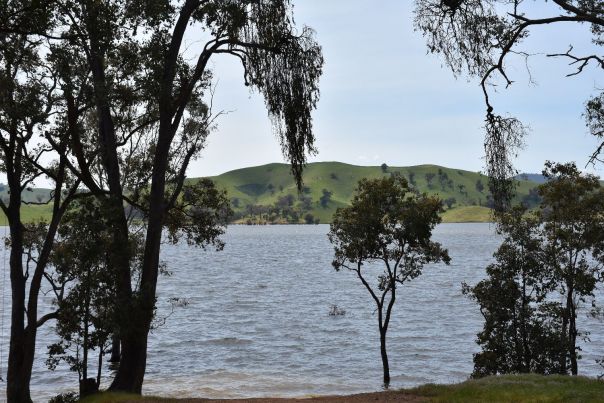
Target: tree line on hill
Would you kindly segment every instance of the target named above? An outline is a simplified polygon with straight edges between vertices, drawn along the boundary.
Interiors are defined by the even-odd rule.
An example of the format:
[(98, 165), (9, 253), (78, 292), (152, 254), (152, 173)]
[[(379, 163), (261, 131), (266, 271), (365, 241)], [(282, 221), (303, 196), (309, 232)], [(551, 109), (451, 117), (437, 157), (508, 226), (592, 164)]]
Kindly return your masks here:
[(231, 199), (231, 204), (235, 210), (232, 216), (232, 222), (244, 223), (249, 225), (258, 224), (280, 224), (284, 223), (295, 224), (303, 223), (308, 224), (319, 224), (321, 220), (310, 212), (318, 207), (323, 208), (327, 208), (334, 193), (326, 189), (322, 189), (322, 194), (316, 203), (309, 194), (309, 188), (303, 187), (302, 191), (296, 196), (289, 194), (283, 196), (279, 196), (275, 202), (271, 205), (249, 204), (242, 207), (239, 199), (235, 198)]

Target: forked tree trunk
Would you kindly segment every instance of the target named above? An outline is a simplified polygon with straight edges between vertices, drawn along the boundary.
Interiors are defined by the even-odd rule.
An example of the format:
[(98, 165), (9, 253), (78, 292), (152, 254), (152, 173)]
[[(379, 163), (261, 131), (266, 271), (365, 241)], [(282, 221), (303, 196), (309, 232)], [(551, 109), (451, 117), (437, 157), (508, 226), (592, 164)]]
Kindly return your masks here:
[(122, 349), (122, 354), (118, 370), (114, 379), (109, 389), (113, 391), (117, 391), (141, 394), (146, 365), (147, 349), (147, 336), (148, 330), (144, 329), (138, 329), (137, 333), (130, 332), (121, 339)]

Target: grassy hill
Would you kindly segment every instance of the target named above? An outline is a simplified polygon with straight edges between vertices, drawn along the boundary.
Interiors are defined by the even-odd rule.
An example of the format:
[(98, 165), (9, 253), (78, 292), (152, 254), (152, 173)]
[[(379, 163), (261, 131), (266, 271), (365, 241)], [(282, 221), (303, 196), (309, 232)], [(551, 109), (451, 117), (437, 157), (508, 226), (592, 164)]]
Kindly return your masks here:
[[(236, 214), (236, 222), (245, 223), (249, 220), (255, 223), (266, 222), (267, 215), (261, 213), (285, 198), (289, 197), (292, 204), (291, 208), (299, 213), (297, 218), (289, 218), (289, 222), (304, 222), (304, 216), (309, 214), (321, 223), (329, 223), (337, 208), (348, 205), (351, 199), (358, 181), (363, 178), (377, 178), (397, 172), (412, 182), (419, 191), (438, 196), (444, 200), (454, 201), (443, 215), (443, 222), (486, 222), (491, 220), (491, 211), (488, 207), (488, 177), (475, 172), (454, 169), (433, 165), (422, 165), (406, 167), (388, 167), (385, 172), (380, 166), (358, 166), (337, 162), (309, 163), (304, 172), (304, 192), (299, 195), (288, 164), (276, 163), (234, 170), (211, 178), (219, 187), (227, 191)], [(51, 210), (51, 205), (25, 205), (22, 211), (25, 222), (49, 218)], [(23, 192), (23, 197), (26, 202), (40, 202), (48, 199), (50, 189), (35, 188)], [(516, 202), (528, 197), (530, 190), (535, 188), (538, 184), (534, 182), (520, 180), (518, 184)], [(327, 202), (322, 205), (321, 200), (325, 189), (332, 194)], [(0, 183), (0, 197), (7, 199), (7, 188)], [(248, 206), (262, 206), (259, 213), (255, 211), (250, 215)], [(286, 222), (282, 217), (273, 218), (274, 222)], [(300, 197), (308, 199), (305, 208)], [(0, 226), (6, 221), (0, 213)]]
[[(405, 167), (388, 167), (385, 172), (378, 166), (358, 166), (337, 162), (319, 162), (307, 164), (303, 178), (305, 187), (303, 195), (312, 199), (312, 207), (308, 212), (324, 223), (328, 223), (337, 208), (348, 205), (358, 181), (363, 178), (377, 178), (397, 172), (409, 179), (420, 192), (437, 195), (443, 200), (455, 198), (455, 203), (443, 216), (444, 222), (482, 222), (490, 220), (490, 209), (486, 207), (488, 203), (487, 177), (479, 173), (442, 167), (434, 165), (424, 165)], [(291, 195), (295, 198), (294, 207), (300, 203), (294, 180), (287, 164), (274, 163), (265, 165), (235, 170), (210, 178), (221, 188), (226, 190), (233, 203), (234, 209), (238, 214), (241, 222), (247, 221), (246, 206), (271, 206), (284, 196)], [(530, 181), (518, 181), (517, 202), (528, 194), (537, 184)], [(329, 201), (324, 207), (319, 201), (323, 193), (323, 188), (333, 193)], [(476, 187), (479, 181), (484, 188)]]

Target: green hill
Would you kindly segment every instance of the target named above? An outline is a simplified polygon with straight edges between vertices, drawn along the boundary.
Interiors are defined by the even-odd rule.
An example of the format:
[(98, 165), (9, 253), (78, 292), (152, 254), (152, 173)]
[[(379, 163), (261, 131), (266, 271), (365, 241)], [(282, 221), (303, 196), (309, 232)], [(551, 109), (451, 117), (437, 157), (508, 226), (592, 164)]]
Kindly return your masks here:
[[(385, 171), (379, 166), (358, 166), (337, 162), (308, 163), (303, 175), (304, 187), (302, 194), (298, 193), (289, 165), (276, 163), (234, 170), (211, 178), (219, 188), (226, 189), (236, 214), (235, 221), (241, 223), (265, 223), (306, 222), (305, 218), (324, 223), (329, 223), (336, 209), (348, 205), (351, 199), (358, 181), (363, 178), (376, 178), (397, 172), (403, 175), (421, 192), (437, 195), (451, 205), (443, 215), (443, 222), (485, 222), (491, 220), (491, 211), (489, 207), (488, 177), (475, 172), (454, 169), (433, 165), (422, 165), (406, 167), (388, 167)], [(537, 202), (533, 189), (539, 184), (531, 181), (518, 181), (516, 202), (523, 201), (534, 206)], [(49, 218), (51, 209), (50, 205), (30, 205), (24, 206), (22, 212), (25, 222)], [(48, 200), (50, 189), (35, 188), (22, 192), (25, 202), (39, 202)], [(0, 184), (0, 197), (7, 199), (8, 194), (6, 186)], [(321, 199), (324, 195), (324, 190), (330, 193), (330, 197), (321, 204)]]
[[(304, 221), (304, 216), (310, 214), (322, 223), (328, 223), (337, 208), (348, 205), (358, 181), (363, 178), (376, 178), (396, 172), (402, 174), (421, 192), (437, 195), (444, 200), (456, 200), (443, 216), (444, 222), (482, 222), (490, 220), (489, 195), (487, 188), (488, 178), (479, 173), (442, 167), (434, 165), (424, 165), (405, 167), (388, 167), (385, 171), (379, 166), (358, 166), (337, 162), (319, 162), (308, 164), (304, 171), (304, 191), (299, 195), (288, 165), (276, 163), (231, 171), (211, 178), (219, 187), (226, 190), (232, 202), (238, 222), (248, 222), (283, 221), (283, 217), (273, 217), (267, 209), (280, 201), (282, 205), (286, 205), (285, 197), (293, 198), (293, 203), (290, 209), (297, 212), (297, 216), (289, 217), (290, 222)], [(530, 181), (518, 181), (517, 199), (536, 203), (529, 191), (538, 185)], [(332, 193), (329, 201), (322, 205), (320, 201), (324, 189)], [(301, 196), (310, 200), (306, 205), (310, 209), (303, 209)]]

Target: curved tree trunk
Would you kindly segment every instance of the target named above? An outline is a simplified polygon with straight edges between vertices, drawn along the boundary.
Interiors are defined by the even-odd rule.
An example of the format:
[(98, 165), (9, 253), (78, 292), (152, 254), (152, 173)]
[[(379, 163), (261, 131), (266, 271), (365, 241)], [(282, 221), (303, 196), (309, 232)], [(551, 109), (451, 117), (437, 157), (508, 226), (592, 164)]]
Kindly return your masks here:
[(26, 328), (25, 322), (26, 318), (26, 281), (23, 265), (23, 228), (21, 224), (19, 207), (13, 207), (20, 205), (20, 195), (12, 192), (10, 204), (8, 211), (9, 215), (11, 247), (10, 254), (10, 273), (12, 297), (10, 342), (7, 375), (7, 403), (31, 403), (30, 388), (30, 383), (35, 350), (35, 339), (36, 331)]

